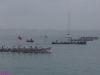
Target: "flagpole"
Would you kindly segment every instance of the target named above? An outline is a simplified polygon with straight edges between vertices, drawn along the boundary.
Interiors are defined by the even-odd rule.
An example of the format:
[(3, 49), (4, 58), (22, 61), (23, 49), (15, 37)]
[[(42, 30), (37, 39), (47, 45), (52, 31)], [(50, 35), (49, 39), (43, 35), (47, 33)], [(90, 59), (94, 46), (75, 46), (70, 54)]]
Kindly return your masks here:
[(62, 35), (60, 35), (60, 41), (62, 41)]
[(48, 38), (45, 34), (45, 41), (46, 43), (46, 38)]
[(19, 41), (20, 40), (22, 40), (22, 37), (18, 36), (18, 46), (20, 46)]
[(70, 15), (68, 11), (68, 33), (70, 36)]
[(19, 35), (18, 37), (18, 47), (19, 45)]

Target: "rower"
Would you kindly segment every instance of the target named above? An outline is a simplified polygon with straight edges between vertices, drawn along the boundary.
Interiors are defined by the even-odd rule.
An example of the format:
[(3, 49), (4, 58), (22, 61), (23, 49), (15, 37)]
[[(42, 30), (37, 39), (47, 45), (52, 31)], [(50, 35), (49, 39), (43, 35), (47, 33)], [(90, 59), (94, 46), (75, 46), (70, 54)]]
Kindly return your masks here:
[(13, 46), (13, 50), (15, 50), (15, 46)]
[(21, 47), (20, 45), (20, 49), (23, 49)]
[(24, 46), (23, 50), (27, 49), (25, 48)]
[(56, 40), (56, 43), (58, 43), (58, 40)]
[(5, 45), (3, 47), (5, 50)]
[(41, 45), (40, 49), (44, 48), (42, 47)]
[(41, 48), (43, 48), (42, 45)]
[(28, 49), (27, 45), (26, 47), (25, 45), (25, 49)]
[(33, 49), (31, 45), (30, 48), (31, 51)]
[(8, 46), (8, 49), (10, 49), (10, 46)]
[(4, 49), (3, 45), (2, 47), (2, 51)]
[(36, 49), (38, 49), (38, 47), (36, 45)]
[(8, 45), (7, 48), (5, 49), (8, 49)]
[(34, 50), (38, 49), (37, 48), (37, 46), (35, 46)]

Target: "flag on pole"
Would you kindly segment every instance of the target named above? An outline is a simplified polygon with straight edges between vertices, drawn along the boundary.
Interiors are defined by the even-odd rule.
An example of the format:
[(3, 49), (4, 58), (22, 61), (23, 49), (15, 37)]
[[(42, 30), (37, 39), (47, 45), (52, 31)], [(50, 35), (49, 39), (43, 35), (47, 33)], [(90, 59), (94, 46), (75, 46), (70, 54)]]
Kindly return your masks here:
[(59, 36), (62, 37), (62, 34)]
[(45, 34), (45, 38), (49, 38), (46, 36)]
[(22, 40), (22, 37), (18, 36), (18, 39), (21, 40)]
[[(47, 38), (49, 38), (45, 35), (44, 37)], [(46, 39), (43, 41), (46, 42)]]
[(62, 38), (62, 33), (60, 36), (60, 41)]

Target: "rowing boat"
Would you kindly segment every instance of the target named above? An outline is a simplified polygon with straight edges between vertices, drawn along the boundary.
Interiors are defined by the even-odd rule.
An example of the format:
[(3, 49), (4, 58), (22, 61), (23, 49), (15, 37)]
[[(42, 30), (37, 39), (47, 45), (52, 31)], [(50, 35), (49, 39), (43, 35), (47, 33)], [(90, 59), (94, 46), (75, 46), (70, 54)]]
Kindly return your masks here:
[(52, 42), (52, 44), (75, 44), (86, 45), (87, 42), (85, 41), (79, 41), (81, 42), (77, 41), (75, 42), (71, 41), (69, 42)]
[(42, 52), (49, 52), (51, 49), (51, 47), (49, 47), (47, 48), (35, 49), (29, 49), (31, 50), (27, 49), (18, 49), (20, 50), (16, 49), (0, 49), (0, 52), (15, 52), (22, 53), (20, 52), (27, 53), (31, 53), (35, 52), (33, 53)]

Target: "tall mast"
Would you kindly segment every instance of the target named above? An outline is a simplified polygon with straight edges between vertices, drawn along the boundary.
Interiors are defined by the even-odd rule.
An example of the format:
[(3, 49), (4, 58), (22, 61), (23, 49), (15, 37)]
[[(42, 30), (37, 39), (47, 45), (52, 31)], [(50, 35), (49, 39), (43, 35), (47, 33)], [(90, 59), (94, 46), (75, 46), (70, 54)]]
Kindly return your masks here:
[(68, 33), (70, 36), (70, 15), (68, 11)]

